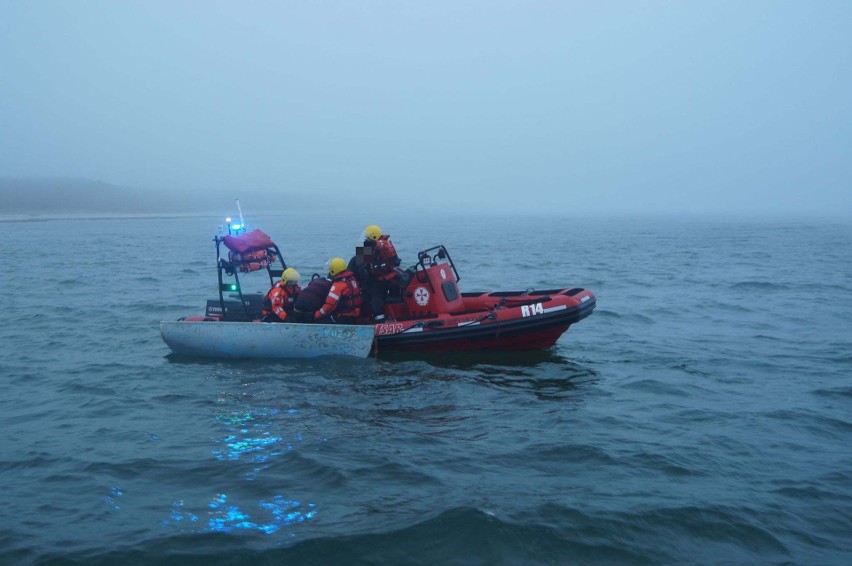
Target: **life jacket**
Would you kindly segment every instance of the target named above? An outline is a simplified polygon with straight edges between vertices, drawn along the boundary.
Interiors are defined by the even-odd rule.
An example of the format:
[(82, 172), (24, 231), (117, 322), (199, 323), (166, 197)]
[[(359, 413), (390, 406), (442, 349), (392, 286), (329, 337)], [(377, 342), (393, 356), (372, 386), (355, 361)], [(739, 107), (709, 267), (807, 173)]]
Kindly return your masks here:
[(320, 309), (323, 305), (330, 289), (332, 282), (326, 278), (316, 276), (301, 292), (295, 301), (294, 306), (297, 311), (312, 313)]
[(277, 257), (274, 253), (263, 250), (259, 250), (242, 254), (237, 252), (229, 251), (229, 261), (235, 265), (240, 271), (246, 273), (259, 270), (265, 268), (275, 262)]
[(292, 312), (294, 307), (294, 303), (300, 294), (301, 288), (297, 285), (288, 287), (284, 282), (279, 281), (270, 290), (264, 298), (261, 313), (263, 317), (270, 315), (275, 315), (281, 320), (285, 320), (288, 314)]
[(319, 319), (333, 314), (336, 318), (354, 319), (360, 316), (361, 308), (363, 302), (360, 285), (351, 271), (346, 270), (334, 277), (324, 304), (316, 313), (315, 318)]
[(371, 264), (369, 270), (370, 275), (376, 279), (385, 280), (391, 279), (395, 276), (395, 272), (394, 268), (401, 264), (393, 243), (389, 240), (389, 235), (384, 234), (374, 243)]

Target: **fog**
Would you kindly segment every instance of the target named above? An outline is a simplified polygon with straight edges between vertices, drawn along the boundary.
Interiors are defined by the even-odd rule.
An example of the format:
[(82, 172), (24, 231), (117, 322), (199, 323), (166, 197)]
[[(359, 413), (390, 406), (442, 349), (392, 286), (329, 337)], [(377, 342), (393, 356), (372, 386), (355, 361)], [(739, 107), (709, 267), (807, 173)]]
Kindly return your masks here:
[(292, 197), (306, 211), (360, 199), (379, 204), (375, 210), (386, 216), (402, 206), (414, 211), (468, 210), (572, 214), (643, 213), (852, 215), (852, 1), (611, 2), (398, 1), (280, 2), (4, 2), (0, 3), (0, 179), (81, 179), (188, 197), (204, 193)]

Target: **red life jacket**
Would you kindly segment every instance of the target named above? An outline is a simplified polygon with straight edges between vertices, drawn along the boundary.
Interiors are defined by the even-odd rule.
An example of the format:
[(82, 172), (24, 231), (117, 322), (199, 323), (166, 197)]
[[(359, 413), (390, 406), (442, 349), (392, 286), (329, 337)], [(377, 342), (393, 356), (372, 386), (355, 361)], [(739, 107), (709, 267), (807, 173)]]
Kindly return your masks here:
[(383, 234), (374, 244), (371, 262), (371, 266), (369, 270), (370, 275), (377, 279), (388, 280), (395, 276), (394, 268), (400, 264), (396, 250), (388, 235)]
[(277, 258), (275, 254), (264, 250), (249, 252), (242, 254), (233, 251), (229, 252), (229, 261), (235, 265), (240, 271), (246, 273), (259, 270), (265, 268), (273, 263)]
[(261, 315), (266, 316), (273, 314), (281, 320), (285, 320), (288, 314), (292, 312), (295, 301), (299, 295), (301, 290), (298, 285), (288, 286), (283, 282), (279, 280), (270, 290), (264, 298)]
[(363, 300), (359, 283), (351, 271), (345, 270), (334, 278), (324, 305), (315, 314), (316, 319), (331, 315), (341, 318), (357, 318), (360, 314)]

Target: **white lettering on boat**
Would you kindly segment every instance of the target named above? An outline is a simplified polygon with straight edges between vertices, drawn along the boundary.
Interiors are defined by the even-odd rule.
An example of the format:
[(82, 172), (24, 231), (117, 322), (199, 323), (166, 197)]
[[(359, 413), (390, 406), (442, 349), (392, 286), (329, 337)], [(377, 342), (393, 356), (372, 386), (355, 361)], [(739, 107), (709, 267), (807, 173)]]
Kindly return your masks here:
[(398, 333), (403, 330), (403, 324), (399, 323), (384, 323), (376, 326), (376, 335), (386, 335)]
[(522, 317), (527, 317), (536, 315), (543, 314), (544, 311), (542, 303), (537, 303), (532, 305), (523, 305), (521, 308)]

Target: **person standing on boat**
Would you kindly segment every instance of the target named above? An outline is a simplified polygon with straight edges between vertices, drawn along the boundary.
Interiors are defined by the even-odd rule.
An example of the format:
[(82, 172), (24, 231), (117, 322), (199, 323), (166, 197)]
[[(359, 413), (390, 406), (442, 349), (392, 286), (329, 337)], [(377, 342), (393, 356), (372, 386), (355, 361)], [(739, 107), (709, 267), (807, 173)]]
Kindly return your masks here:
[(328, 270), (328, 277), (331, 281), (331, 285), (323, 305), (314, 315), (315, 321), (323, 323), (335, 323), (354, 324), (360, 315), (362, 301), (360, 285), (352, 272), (348, 270), (345, 262), (342, 258), (336, 257), (329, 260), (327, 264)]
[(281, 280), (273, 286), (264, 298), (261, 314), (261, 321), (266, 322), (283, 322), (287, 321), (288, 315), (292, 314), (295, 302), (301, 291), (299, 286), (300, 274), (293, 268), (286, 268), (281, 275)]
[(352, 272), (362, 285), (362, 290), (364, 289), (369, 279), (369, 275), (367, 271), (373, 251), (373, 246), (358, 245), (355, 250), (355, 254), (350, 260), (346, 268)]
[[(376, 225), (368, 225), (362, 233), (363, 242), (363, 260), (367, 277), (364, 282), (369, 303), (375, 322), (383, 322), (385, 318), (384, 311), (384, 306), (388, 292), (390, 282), (399, 277), (397, 268), (400, 264), (400, 260), (388, 234), (383, 234), (380, 228)], [(356, 258), (360, 254), (356, 253)]]

